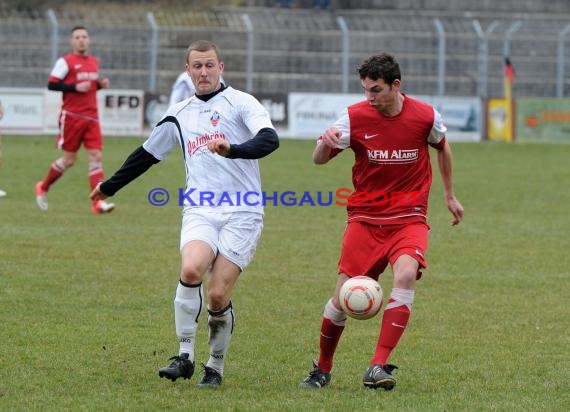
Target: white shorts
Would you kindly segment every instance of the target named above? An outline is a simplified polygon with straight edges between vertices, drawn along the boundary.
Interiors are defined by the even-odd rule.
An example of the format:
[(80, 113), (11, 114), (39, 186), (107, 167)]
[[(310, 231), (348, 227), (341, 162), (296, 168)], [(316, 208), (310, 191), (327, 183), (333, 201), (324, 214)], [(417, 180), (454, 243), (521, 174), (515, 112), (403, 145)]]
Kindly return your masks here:
[(190, 210), (185, 210), (182, 219), (180, 250), (190, 241), (197, 240), (206, 242), (211, 248), (215, 255), (220, 254), (236, 265), (243, 271), (253, 258), (263, 227), (263, 215), (251, 212), (218, 213), (194, 208)]

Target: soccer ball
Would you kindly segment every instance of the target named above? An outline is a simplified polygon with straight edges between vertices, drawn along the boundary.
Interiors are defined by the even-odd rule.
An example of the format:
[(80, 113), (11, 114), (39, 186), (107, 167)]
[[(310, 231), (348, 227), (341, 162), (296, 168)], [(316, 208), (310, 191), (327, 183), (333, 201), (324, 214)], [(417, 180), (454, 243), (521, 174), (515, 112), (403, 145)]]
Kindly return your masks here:
[(382, 305), (382, 300), (383, 296), (381, 287), (378, 282), (371, 278), (366, 276), (356, 276), (347, 280), (340, 289), (339, 296), (340, 304), (343, 311), (349, 316), (353, 318), (362, 320), (372, 318), (379, 312)]

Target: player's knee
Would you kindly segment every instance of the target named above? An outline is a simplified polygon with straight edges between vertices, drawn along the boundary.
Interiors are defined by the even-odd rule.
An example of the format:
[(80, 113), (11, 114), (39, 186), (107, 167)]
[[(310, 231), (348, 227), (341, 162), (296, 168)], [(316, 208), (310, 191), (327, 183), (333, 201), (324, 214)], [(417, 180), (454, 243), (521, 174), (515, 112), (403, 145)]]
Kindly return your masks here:
[(398, 271), (394, 271), (394, 287), (405, 289), (413, 289), (417, 278), (417, 267), (410, 267), (408, 268), (403, 268)]
[(209, 310), (214, 311), (218, 311), (222, 309), (228, 305), (229, 299), (223, 291), (218, 290), (214, 288), (209, 288), (207, 295), (208, 306)]
[(181, 280), (185, 283), (192, 284), (196, 284), (202, 282), (202, 274), (196, 266), (192, 264), (183, 264), (181, 271), (181, 277), (180, 275)]
[(418, 271), (420, 267), (420, 264), (414, 257), (407, 254), (403, 254), (396, 261), (393, 266), (394, 282), (394, 286), (399, 288), (408, 289), (413, 289), (418, 275)]
[(55, 162), (59, 165), (62, 166), (62, 169), (67, 169), (71, 167), (75, 164), (76, 160), (76, 158), (74, 157), (63, 157), (59, 159)]

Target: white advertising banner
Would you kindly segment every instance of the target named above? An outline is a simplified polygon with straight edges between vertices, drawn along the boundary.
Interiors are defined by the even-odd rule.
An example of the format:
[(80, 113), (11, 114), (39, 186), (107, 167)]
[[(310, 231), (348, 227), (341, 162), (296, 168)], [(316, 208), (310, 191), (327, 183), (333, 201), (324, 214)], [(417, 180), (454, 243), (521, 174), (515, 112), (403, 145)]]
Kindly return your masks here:
[(141, 136), (143, 133), (143, 120), (144, 104), (143, 100), (144, 92), (141, 90), (124, 90), (102, 89), (97, 93), (100, 120), (103, 135), (124, 136)]
[(41, 134), (43, 126), (43, 97), (44, 89), (20, 88), (0, 88), (0, 100), (4, 108), (4, 116), (0, 123), (0, 127), (4, 134), (25, 134), (33, 135)]
[(481, 99), (477, 97), (451, 97), (429, 96), (412, 96), (434, 106), (441, 114), (448, 129), (445, 137), (450, 141), (473, 141), (471, 142), (481, 141), (483, 137), (483, 112)]
[(45, 90), (43, 98), (43, 114), (44, 112), (43, 121), (44, 121), (42, 133), (50, 135), (57, 135), (59, 131), (59, 118), (61, 109), (62, 97), (62, 93), (48, 90)]
[[(334, 123), (346, 107), (365, 99), (364, 94), (331, 94), (309, 93), (289, 93), (289, 135), (296, 137), (304, 137), (315, 138)], [(481, 99), (474, 97), (448, 97), (426, 96), (412, 96), (435, 106), (442, 116), (448, 128), (447, 138), (451, 141), (481, 141), (483, 134), (483, 116)]]
[(332, 125), (340, 116), (343, 110), (348, 106), (364, 99), (364, 94), (334, 94), (312, 93), (290, 93), (288, 98), (289, 116), (289, 135), (304, 138), (317, 138), (321, 133)]
[[(34, 89), (30, 88), (0, 88), (0, 98), (5, 110), (5, 114), (0, 126), (5, 134), (26, 135), (57, 134), (59, 118), (61, 107), (61, 92), (56, 92), (41, 88)], [(103, 135), (114, 136), (143, 136), (143, 90), (127, 90), (103, 89), (98, 91), (97, 96), (100, 121)]]

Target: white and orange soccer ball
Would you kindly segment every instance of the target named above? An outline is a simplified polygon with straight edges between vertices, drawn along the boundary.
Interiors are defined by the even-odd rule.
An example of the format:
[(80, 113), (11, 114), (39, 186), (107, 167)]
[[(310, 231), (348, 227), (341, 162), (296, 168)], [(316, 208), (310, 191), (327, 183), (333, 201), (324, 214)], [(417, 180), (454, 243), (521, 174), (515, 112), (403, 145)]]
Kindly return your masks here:
[(365, 276), (356, 276), (347, 280), (340, 289), (339, 296), (340, 304), (343, 311), (349, 316), (353, 318), (362, 320), (372, 318), (379, 312), (382, 305), (383, 294), (380, 284), (372, 278)]

